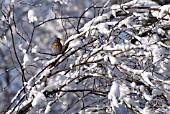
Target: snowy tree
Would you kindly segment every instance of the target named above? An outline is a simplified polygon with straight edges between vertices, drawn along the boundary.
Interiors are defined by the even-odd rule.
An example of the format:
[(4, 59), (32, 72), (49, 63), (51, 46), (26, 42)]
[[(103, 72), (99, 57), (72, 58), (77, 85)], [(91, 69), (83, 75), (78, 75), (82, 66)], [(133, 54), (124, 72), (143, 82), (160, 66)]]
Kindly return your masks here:
[[(170, 23), (170, 4), (161, 5), (151, 0), (135, 0), (117, 5), (112, 3), (112, 1), (80, 1), (83, 6), (75, 0), (74, 2), (70, 0), (40, 1), (32, 1), (28, 2), (13, 0), (9, 2), (5, 1), (1, 2), (1, 26), (2, 30), (0, 47), (1, 46), (2, 71), (1, 75), (5, 75), (7, 85), (1, 92), (0, 98), (7, 99), (6, 91), (9, 90), (16, 95), (8, 95), (10, 102), (3, 113), (14, 113), (21, 114), (26, 113), (30, 114), (43, 113), (47, 114), (62, 113), (77, 113), (81, 114), (92, 113), (142, 114), (151, 114), (170, 113)], [(57, 55), (51, 52), (50, 46), (56, 37), (60, 37), (63, 51)], [(90, 5), (88, 7), (84, 5)]]

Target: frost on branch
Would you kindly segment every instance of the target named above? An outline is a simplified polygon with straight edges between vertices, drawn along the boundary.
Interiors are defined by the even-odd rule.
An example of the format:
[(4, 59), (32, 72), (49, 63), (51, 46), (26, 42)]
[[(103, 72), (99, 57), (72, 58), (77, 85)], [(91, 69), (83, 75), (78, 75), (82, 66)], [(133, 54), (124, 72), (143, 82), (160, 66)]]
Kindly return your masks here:
[[(170, 15), (168, 6), (161, 6), (152, 1), (146, 0), (134, 0), (124, 4), (110, 6), (112, 7), (102, 8), (102, 13), (89, 20), (87, 23), (78, 23), (78, 30), (73, 29), (76, 31), (68, 37), (63, 44), (68, 44), (68, 47), (63, 54), (59, 54), (52, 59), (42, 62), (43, 68), (37, 72), (33, 77), (29, 79), (26, 85), (28, 89), (27, 95), (32, 101), (31, 105), (28, 109), (38, 112), (42, 112), (46, 113), (51, 112), (60, 111), (64, 113), (96, 113), (94, 112), (103, 113), (113, 113), (113, 112), (121, 114), (128, 113), (164, 113), (168, 114), (170, 110), (169, 106), (170, 102), (170, 48), (167, 42), (170, 42), (170, 21), (169, 19)], [(25, 53), (24, 60), (26, 66), (29, 62), (29, 56)], [(33, 52), (37, 52), (34, 46)], [(14, 110), (17, 111), (18, 107)], [(41, 103), (44, 106), (40, 106)]]
[(30, 10), (28, 11), (28, 15), (29, 23), (31, 23), (36, 22), (38, 19), (36, 15), (34, 10)]

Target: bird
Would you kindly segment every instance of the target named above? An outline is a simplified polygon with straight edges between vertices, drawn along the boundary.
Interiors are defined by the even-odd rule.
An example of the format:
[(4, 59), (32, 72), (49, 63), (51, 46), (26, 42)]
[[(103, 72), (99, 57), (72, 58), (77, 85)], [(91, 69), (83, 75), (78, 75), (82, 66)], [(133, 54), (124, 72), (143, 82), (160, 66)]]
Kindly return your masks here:
[(61, 54), (62, 50), (62, 46), (63, 47), (60, 41), (60, 38), (57, 37), (54, 41), (51, 46), (51, 49), (54, 55), (56, 55)]
[[(69, 43), (71, 41), (69, 41), (66, 43), (62, 45), (60, 41), (60, 38), (56, 37), (56, 38), (53, 43), (52, 42), (51, 49), (53, 54), (52, 55), (56, 56), (60, 54), (63, 54), (64, 56), (64, 52), (68, 49)], [(49, 68), (51, 68), (55, 66), (57, 61), (52, 62), (49, 66), (51, 67)]]

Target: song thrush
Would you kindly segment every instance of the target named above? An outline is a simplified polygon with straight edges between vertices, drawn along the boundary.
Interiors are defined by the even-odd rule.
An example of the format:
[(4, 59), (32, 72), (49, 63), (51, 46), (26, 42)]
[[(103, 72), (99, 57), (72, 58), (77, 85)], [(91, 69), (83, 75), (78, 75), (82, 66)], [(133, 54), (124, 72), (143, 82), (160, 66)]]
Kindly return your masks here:
[(62, 45), (59, 38), (56, 38), (52, 44), (51, 47), (53, 54), (57, 55), (61, 53), (62, 51)]

